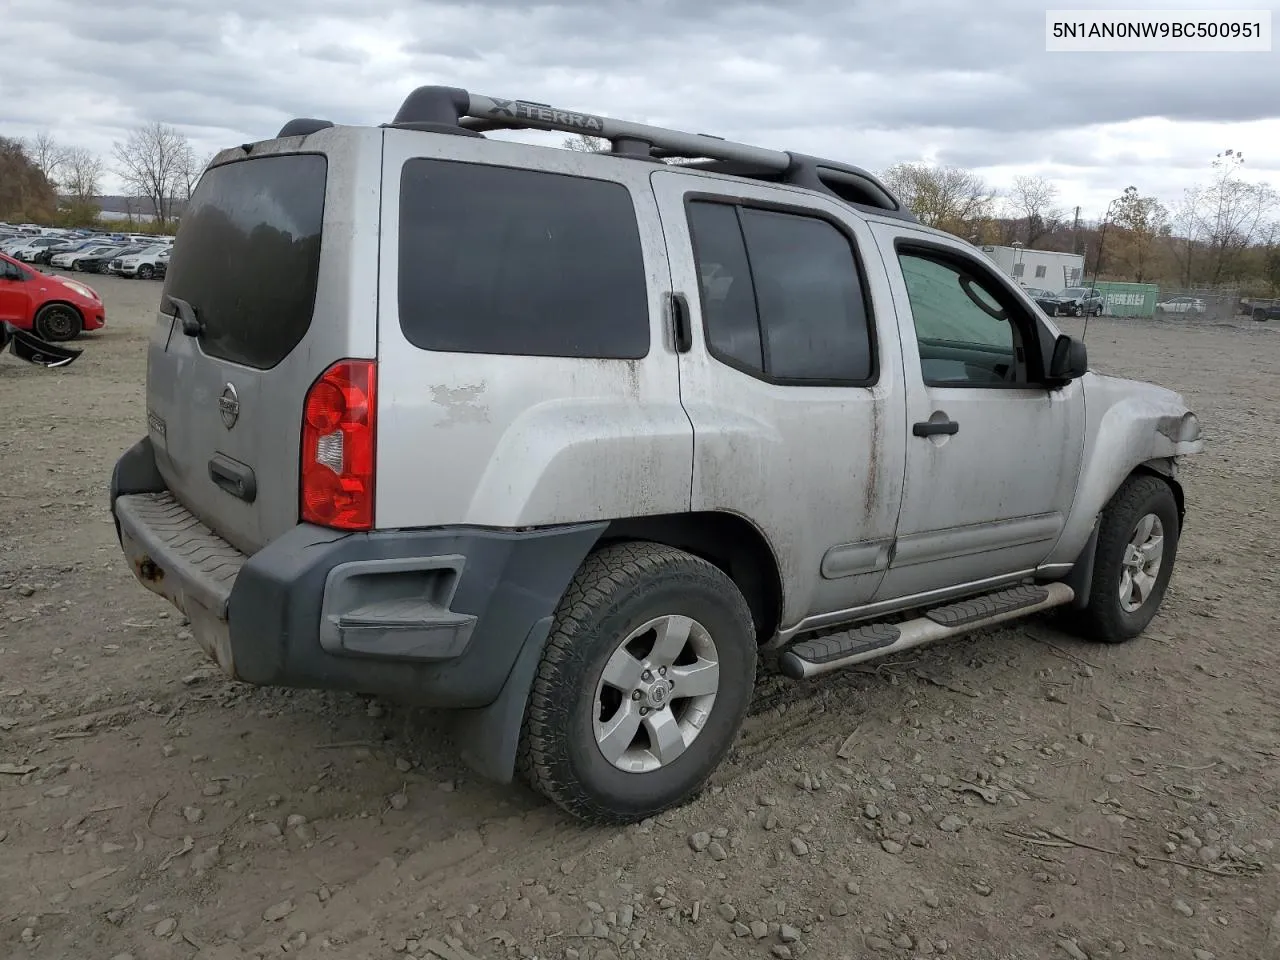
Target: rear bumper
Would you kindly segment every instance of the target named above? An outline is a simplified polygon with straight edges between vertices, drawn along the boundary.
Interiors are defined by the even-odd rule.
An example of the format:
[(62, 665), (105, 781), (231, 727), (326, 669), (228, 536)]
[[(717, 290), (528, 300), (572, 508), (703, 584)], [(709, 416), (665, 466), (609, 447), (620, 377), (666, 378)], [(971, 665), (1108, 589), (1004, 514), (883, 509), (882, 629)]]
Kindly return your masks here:
[(301, 524), (249, 557), (205, 526), (168, 492), (156, 468), (149, 440), (142, 440), (121, 457), (112, 476), (111, 505), (121, 545), (137, 580), (187, 615), (198, 643), (231, 677), (256, 684), (356, 691), (442, 708), (484, 707), (496, 699), (526, 642), (541, 645), (548, 624), (569, 581), (602, 532), (603, 523), (525, 532), (463, 528), (345, 533)]

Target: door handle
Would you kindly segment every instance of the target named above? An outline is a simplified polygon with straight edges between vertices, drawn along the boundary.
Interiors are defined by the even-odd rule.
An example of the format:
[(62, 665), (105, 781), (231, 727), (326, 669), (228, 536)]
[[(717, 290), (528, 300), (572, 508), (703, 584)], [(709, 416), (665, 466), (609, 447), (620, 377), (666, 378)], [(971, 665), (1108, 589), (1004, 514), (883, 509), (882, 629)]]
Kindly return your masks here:
[(222, 454), (216, 454), (208, 463), (210, 479), (219, 487), (232, 495), (249, 503), (256, 501), (256, 477), (252, 468)]
[(673, 291), (670, 295), (670, 305), (673, 328), (673, 335), (674, 347), (678, 353), (688, 353), (692, 346), (692, 333), (690, 313), (687, 299), (683, 293)]
[(959, 424), (954, 421), (949, 420), (945, 421), (930, 421), (918, 422), (913, 425), (913, 435), (917, 437), (927, 437), (935, 435), (953, 435), (959, 432)]

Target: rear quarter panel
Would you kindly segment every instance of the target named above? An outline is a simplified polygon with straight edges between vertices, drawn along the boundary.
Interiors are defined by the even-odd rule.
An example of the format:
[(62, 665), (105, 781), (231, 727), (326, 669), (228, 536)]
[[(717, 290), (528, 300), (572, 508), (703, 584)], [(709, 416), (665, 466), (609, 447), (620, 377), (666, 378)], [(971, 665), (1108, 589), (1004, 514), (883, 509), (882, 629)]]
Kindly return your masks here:
[[(513, 528), (677, 512), (689, 510), (693, 431), (680, 401), (678, 365), (665, 320), (670, 273), (647, 164), (515, 143), (387, 130), (384, 173), (378, 335), (379, 370), (376, 523), (381, 528), (460, 524)], [(403, 163), (413, 157), (439, 158), (587, 176), (624, 183), (632, 194), (642, 243), (650, 314), (650, 350), (640, 360), (604, 360), (437, 352), (420, 349), (404, 338), (398, 310), (399, 192)], [(609, 323), (608, 304), (602, 304), (599, 322)]]

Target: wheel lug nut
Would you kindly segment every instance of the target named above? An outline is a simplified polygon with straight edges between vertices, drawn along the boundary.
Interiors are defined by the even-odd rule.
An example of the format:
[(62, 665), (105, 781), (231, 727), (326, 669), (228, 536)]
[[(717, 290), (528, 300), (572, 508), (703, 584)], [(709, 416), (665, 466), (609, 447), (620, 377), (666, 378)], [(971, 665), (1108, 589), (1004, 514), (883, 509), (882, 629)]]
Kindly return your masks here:
[(645, 670), (642, 674), (642, 679), (647, 682), (652, 681), (653, 677), (652, 673), (648, 670)]
[(632, 699), (637, 701), (641, 699), (642, 695), (639, 690), (635, 690), (632, 694)]
[(666, 667), (662, 667), (659, 671), (660, 674), (665, 677), (667, 673), (667, 669)]

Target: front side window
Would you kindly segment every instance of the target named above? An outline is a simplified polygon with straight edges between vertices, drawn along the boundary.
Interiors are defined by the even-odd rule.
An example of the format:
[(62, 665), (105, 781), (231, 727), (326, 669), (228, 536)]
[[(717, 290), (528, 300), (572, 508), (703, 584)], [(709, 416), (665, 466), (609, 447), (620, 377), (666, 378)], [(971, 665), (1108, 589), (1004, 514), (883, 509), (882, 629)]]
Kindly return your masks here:
[(1008, 311), (995, 297), (984, 279), (960, 264), (918, 253), (902, 252), (899, 257), (912, 313), (924, 381), (931, 385), (979, 386), (1016, 383), (1019, 378), (1019, 336)]

